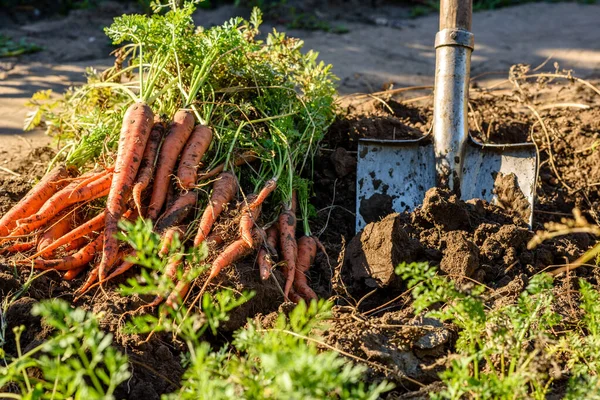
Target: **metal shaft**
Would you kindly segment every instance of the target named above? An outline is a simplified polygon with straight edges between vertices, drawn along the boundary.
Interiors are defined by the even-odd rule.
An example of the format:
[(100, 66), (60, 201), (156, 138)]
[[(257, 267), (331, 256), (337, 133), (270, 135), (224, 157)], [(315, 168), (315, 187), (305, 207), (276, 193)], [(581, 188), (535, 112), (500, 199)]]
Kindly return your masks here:
[(436, 62), (434, 94), (434, 144), (436, 163), (437, 186), (448, 188), (459, 193), (466, 144), (468, 139), (468, 129), (467, 112), (471, 54), (474, 47), (473, 35), (469, 31), (471, 27), (472, 0), (440, 0), (440, 30), (436, 36)]

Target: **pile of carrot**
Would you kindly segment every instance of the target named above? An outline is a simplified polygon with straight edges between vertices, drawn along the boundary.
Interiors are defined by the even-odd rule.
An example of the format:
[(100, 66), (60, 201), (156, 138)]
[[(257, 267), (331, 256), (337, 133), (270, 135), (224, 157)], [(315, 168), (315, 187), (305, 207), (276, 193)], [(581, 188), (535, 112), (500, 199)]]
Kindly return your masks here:
[[(187, 271), (191, 268), (180, 254), (169, 254), (170, 244), (176, 236), (185, 243), (185, 232), (196, 229), (190, 244), (193, 248), (207, 243), (212, 252), (210, 271), (197, 279), (203, 280), (200, 296), (215, 277), (224, 269), (255, 252), (260, 277), (264, 280), (274, 277), (273, 269), (280, 266), (284, 274), (283, 293), (285, 298), (294, 301), (317, 299), (316, 293), (309, 287), (306, 274), (313, 263), (319, 243), (313, 236), (304, 236), (296, 240), (296, 201), (283, 207), (277, 219), (263, 224), (262, 207), (277, 187), (277, 178), (267, 180), (255, 194), (243, 194), (236, 174), (227, 168), (242, 167), (258, 159), (252, 151), (241, 152), (241, 156), (232, 158), (230, 165), (219, 165), (207, 171), (200, 171), (213, 141), (213, 133), (210, 127), (196, 123), (193, 112), (184, 109), (177, 111), (168, 125), (160, 120), (146, 103), (136, 101), (124, 114), (114, 166), (79, 174), (72, 168), (59, 165), (50, 172), (19, 202), (0, 219), (0, 254), (15, 254), (14, 262), (18, 265), (44, 270), (51, 269), (64, 272), (63, 279), (73, 279), (87, 271), (87, 276), (77, 292), (80, 296), (91, 288), (105, 283), (133, 267), (136, 252), (117, 239), (119, 221), (146, 218), (153, 221), (154, 230), (162, 237), (160, 257), (169, 257), (164, 273), (172, 280), (176, 279), (178, 270)], [(174, 308), (185, 296), (192, 285), (183, 279), (165, 301)], [(159, 296), (151, 305), (156, 305), (165, 300)], [(227, 232), (220, 230), (216, 226), (227, 226)], [(104, 198), (105, 207), (97, 207)], [(213, 187), (209, 193), (206, 189), (210, 183)], [(206, 202), (204, 210), (197, 209)]]

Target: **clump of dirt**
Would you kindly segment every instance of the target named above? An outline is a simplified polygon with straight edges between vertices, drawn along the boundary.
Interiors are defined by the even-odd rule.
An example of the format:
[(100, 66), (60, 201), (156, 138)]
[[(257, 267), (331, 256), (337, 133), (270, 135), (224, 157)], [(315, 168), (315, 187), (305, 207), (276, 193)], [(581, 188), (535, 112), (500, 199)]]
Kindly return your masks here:
[(351, 240), (347, 248), (344, 267), (348, 286), (361, 293), (369, 287), (386, 287), (393, 283), (393, 268), (401, 261), (426, 261), (439, 265), (441, 270), (458, 282), (474, 279), (494, 288), (502, 287), (521, 274), (531, 275), (551, 265), (560, 264), (574, 260), (586, 250), (577, 240), (568, 236), (544, 243), (535, 250), (527, 250), (527, 243), (534, 235), (517, 213), (510, 214), (505, 210), (481, 200), (462, 201), (448, 191), (433, 187), (427, 192), (422, 206), (411, 213), (390, 215), (381, 221), (368, 224), (363, 231)]
[(529, 202), (517, 184), (517, 180), (515, 174), (508, 174), (506, 175), (499, 173), (496, 178), (494, 184), (494, 191), (497, 197), (497, 204), (501, 207), (517, 215), (524, 221), (529, 221), (532, 212), (531, 207)]
[[(446, 367), (446, 354), (453, 349), (456, 333), (451, 326), (446, 326), (437, 320), (414, 315), (410, 295), (401, 279), (395, 276), (394, 269), (400, 262), (425, 261), (438, 266), (441, 274), (449, 277), (460, 286), (468, 287), (477, 281), (491, 289), (490, 306), (495, 307), (514, 302), (526, 287), (530, 277), (552, 265), (573, 261), (588, 249), (590, 242), (573, 235), (548, 241), (531, 251), (526, 246), (534, 234), (520, 216), (481, 200), (462, 201), (446, 190), (432, 188), (427, 192), (423, 205), (411, 213), (393, 214), (378, 222), (371, 223), (348, 243), (340, 272), (345, 290), (339, 293), (348, 303), (334, 309), (334, 324), (325, 334), (327, 342), (359, 358), (368, 360), (373, 379), (388, 378), (411, 390), (417, 389), (412, 380), (427, 384), (437, 380), (437, 374)], [(556, 291), (559, 304), (565, 304), (556, 310), (567, 319), (573, 320), (573, 290)]]

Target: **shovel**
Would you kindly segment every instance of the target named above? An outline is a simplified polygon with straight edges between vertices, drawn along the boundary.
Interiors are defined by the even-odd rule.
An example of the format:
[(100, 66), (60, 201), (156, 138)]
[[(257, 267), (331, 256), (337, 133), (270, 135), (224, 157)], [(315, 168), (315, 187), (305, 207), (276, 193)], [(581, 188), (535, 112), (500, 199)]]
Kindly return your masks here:
[(440, 29), (435, 38), (436, 58), (433, 133), (418, 139), (410, 140), (360, 139), (358, 144), (357, 179), (356, 231), (363, 229), (366, 224), (380, 219), (391, 212), (411, 211), (421, 204), (428, 189), (435, 186), (449, 189), (465, 200), (477, 198), (509, 208), (518, 208), (519, 215), (531, 226), (532, 222), (537, 168), (537, 153), (534, 143), (498, 144), (483, 144), (469, 135), (467, 117), (470, 65), (471, 54), (474, 48), (474, 40), (471, 28), (472, 0), (440, 0)]

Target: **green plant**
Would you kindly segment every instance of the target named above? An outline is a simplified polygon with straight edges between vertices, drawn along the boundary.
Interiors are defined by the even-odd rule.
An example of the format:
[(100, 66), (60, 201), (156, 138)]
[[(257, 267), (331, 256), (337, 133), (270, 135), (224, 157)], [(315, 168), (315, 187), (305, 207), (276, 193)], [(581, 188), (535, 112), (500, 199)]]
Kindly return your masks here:
[(574, 330), (569, 333), (559, 342), (557, 354), (562, 353), (566, 354), (568, 358), (567, 365), (571, 373), (566, 398), (571, 399), (600, 399), (600, 293), (590, 283), (580, 278), (579, 282), (581, 298), (581, 308), (584, 312), (580, 325)]
[[(48, 92), (36, 94), (29, 103), (33, 108), (26, 121), (26, 129), (45, 123), (49, 134), (58, 138), (65, 145), (56, 159), (66, 158), (66, 162), (81, 167), (101, 159), (104, 166), (111, 163), (124, 111), (132, 101), (143, 99), (152, 105), (155, 114), (170, 117), (181, 107), (192, 109), (198, 121), (212, 127), (214, 134), (214, 144), (207, 156), (207, 170), (223, 162), (228, 163), (238, 153), (251, 150), (261, 159), (260, 169), (246, 171), (241, 179), (250, 181), (256, 190), (268, 179), (278, 177), (278, 187), (272, 202), (290, 204), (294, 188), (311, 183), (303, 178), (312, 166), (311, 160), (323, 135), (335, 116), (333, 75), (330, 66), (318, 61), (316, 52), (301, 52), (302, 42), (274, 30), (263, 40), (258, 38), (262, 15), (258, 9), (254, 9), (249, 20), (234, 18), (222, 25), (205, 30), (195, 26), (191, 17), (195, 6), (194, 2), (187, 2), (181, 6), (175, 0), (153, 5), (157, 13), (150, 15), (126, 15), (118, 17), (105, 33), (119, 46), (115, 66), (101, 73), (89, 69), (87, 84), (67, 91), (61, 100), (51, 100)], [(310, 190), (305, 190), (300, 196), (310, 196)]]
[(459, 331), (456, 349), (458, 356), (452, 359), (450, 368), (441, 374), (442, 381), (447, 385), (446, 389), (432, 397), (437, 398), (459, 399), (465, 397), (485, 399), (545, 398), (553, 379), (542, 366), (548, 364), (548, 357), (556, 351), (549, 348), (554, 336), (552, 329), (561, 319), (552, 309), (552, 280), (549, 275), (541, 274), (532, 278), (525, 292), (520, 295), (516, 303), (490, 309), (486, 307), (483, 286), (476, 285), (468, 289), (460, 288), (446, 277), (438, 275), (436, 268), (424, 263), (400, 264), (397, 271), (407, 282), (415, 298), (415, 312), (419, 313), (435, 306), (427, 315), (456, 325)]
[(334, 352), (320, 352), (317, 346), (318, 340), (314, 335), (315, 329), (322, 328), (323, 321), (328, 317), (331, 304), (322, 300), (318, 303), (314, 301), (308, 306), (301, 302), (288, 316), (280, 314), (273, 328), (264, 328), (256, 322), (249, 322), (247, 327), (236, 332), (233, 347), (225, 347), (217, 352), (211, 352), (207, 344), (201, 344), (190, 349), (190, 366), (184, 376), (181, 389), (167, 397), (174, 399), (230, 399), (234, 398), (255, 399), (326, 399), (377, 399), (380, 395), (393, 387), (385, 382), (367, 385), (361, 381), (366, 367), (353, 365)]
[[(21, 351), (20, 338), (25, 326), (13, 328), (17, 349), (16, 357), (0, 354), (5, 366), (0, 367), (0, 388), (10, 389), (10, 392), (0, 393), (0, 398), (31, 399), (68, 398), (83, 399), (111, 399), (117, 386), (129, 377), (127, 358), (111, 346), (112, 334), (104, 333), (100, 328), (96, 316), (81, 309), (73, 309), (64, 301), (55, 299), (36, 304), (33, 309), (33, 314), (41, 316), (45, 324), (53, 328), (54, 332), (48, 340), (25, 353)], [(35, 377), (30, 373), (35, 369), (41, 371), (41, 378)]]

